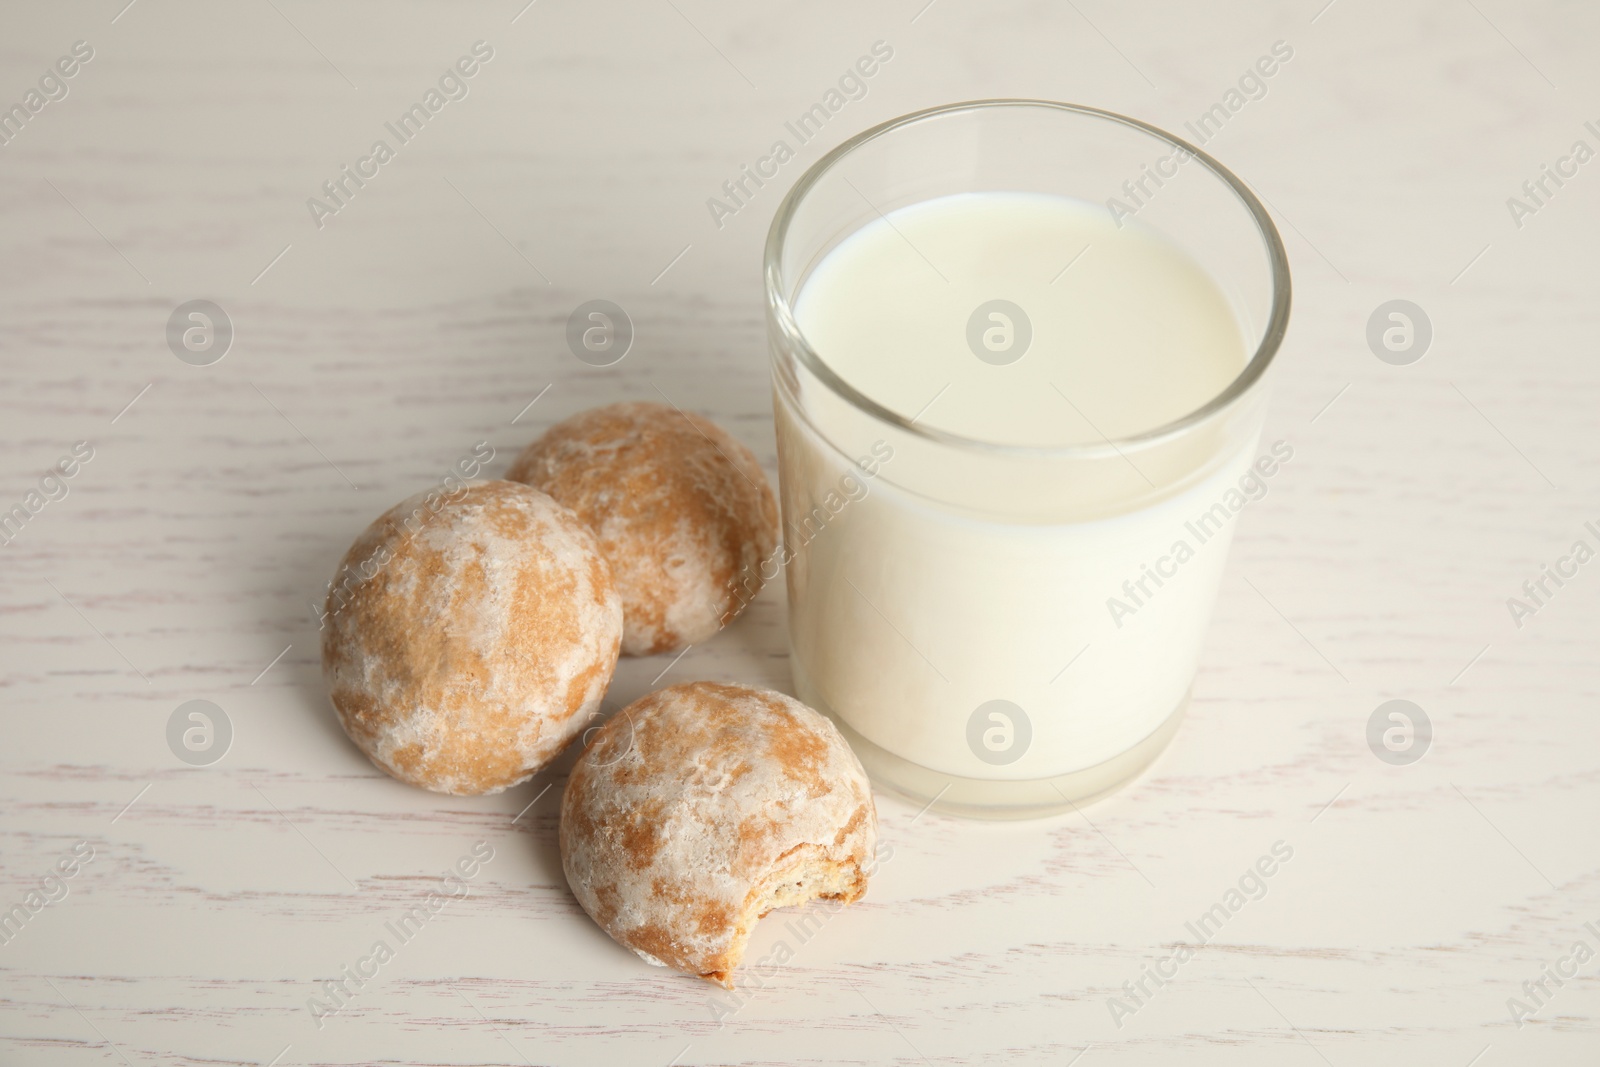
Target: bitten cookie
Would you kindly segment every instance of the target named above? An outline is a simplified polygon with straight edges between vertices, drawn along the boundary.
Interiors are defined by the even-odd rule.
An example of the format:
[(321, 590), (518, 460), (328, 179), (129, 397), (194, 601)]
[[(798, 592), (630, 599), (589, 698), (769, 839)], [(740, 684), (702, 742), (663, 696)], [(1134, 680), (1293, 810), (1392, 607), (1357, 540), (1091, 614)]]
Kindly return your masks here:
[(564, 872), (581, 906), (611, 937), (646, 960), (733, 987), (732, 978), (756, 921), (771, 910), (820, 898), (851, 903), (864, 895), (875, 852), (877, 816), (864, 770), (834, 725), (821, 714), (781, 693), (746, 686), (696, 682), (657, 690), (617, 713), (594, 736), (572, 770), (561, 802), (560, 843)]
[(664, 405), (638, 402), (615, 404), (583, 412), (551, 428), (514, 461), (506, 478), (531, 484), (571, 508), (593, 529), (622, 596), (625, 618), (622, 651), (630, 656), (672, 652), (709, 637), (734, 618), (762, 586), (761, 568), (778, 543), (778, 511), (771, 488), (751, 451), (710, 421)]
[(493, 793), (527, 780), (559, 752), (599, 706), (618, 658), (622, 624), (621, 602), (593, 537), (573, 513), (534, 488), (510, 481), (481, 481), (412, 496), (380, 517), (352, 544), (328, 597), (323, 634), (323, 667), (333, 705), (347, 734), (376, 765), (400, 780), (438, 792), (461, 795)]

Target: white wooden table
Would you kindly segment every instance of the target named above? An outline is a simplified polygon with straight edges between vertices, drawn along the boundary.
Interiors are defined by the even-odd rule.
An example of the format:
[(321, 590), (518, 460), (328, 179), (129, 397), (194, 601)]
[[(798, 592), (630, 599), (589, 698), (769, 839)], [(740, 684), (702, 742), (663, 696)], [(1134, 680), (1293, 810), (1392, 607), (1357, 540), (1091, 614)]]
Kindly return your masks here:
[[(666, 0), (314, 5), (303, 0), (72, 0), (0, 11), (0, 106), (19, 102), (78, 40), (94, 50), (0, 149), (0, 512), (22, 505), (29, 519), (1, 550), (0, 907), (24, 906), (0, 947), (0, 1063), (11, 1064), (618, 1064), (781, 1063), (1581, 1064), (1598, 1061), (1596, 957), (1559, 985), (1544, 976), (1580, 943), (1600, 951), (1599, 562), (1581, 566), (1518, 626), (1506, 602), (1600, 524), (1595, 421), (1600, 162), (1560, 164), (1576, 139), (1600, 150), (1600, 10), (1576, 2), (1308, 0), (1275, 4), (935, 3), (762, 5)], [(312, 604), (356, 531), (487, 439), (494, 473), (553, 420), (598, 403), (665, 394), (724, 423), (775, 469), (758, 270), (761, 243), (783, 189), (829, 145), (883, 118), (952, 99), (1021, 94), (1097, 104), (1183, 131), (1280, 39), (1295, 53), (1208, 145), (1271, 201), (1296, 267), (1296, 307), (1267, 432), (1296, 453), (1241, 522), (1190, 715), (1173, 749), (1139, 783), (1078, 815), (1016, 825), (958, 822), (880, 797), (883, 836), (895, 849), (864, 900), (801, 944), (775, 914), (758, 929), (749, 959), (794, 951), (737, 1002), (706, 983), (644, 966), (589, 923), (564, 886), (555, 838), (562, 765), (497, 798), (450, 799), (407, 788), (377, 773), (339, 732), (322, 685)], [(666, 681), (710, 677), (789, 687), (781, 589), (768, 590), (743, 622), (680, 659), (623, 662), (610, 707)], [(705, 203), (881, 39), (894, 56), (769, 185), (718, 227)], [(309, 1007), (480, 841), (495, 858), (319, 1026)], [(634, 350), (611, 369), (582, 365), (562, 342), (568, 312), (593, 297), (618, 301), (637, 325)], [(195, 298), (218, 303), (237, 333), (224, 359), (199, 367), (176, 359), (163, 332), (175, 308)], [(1434, 337), (1420, 362), (1390, 366), (1367, 348), (1367, 318), (1392, 298), (1424, 308)], [(1434, 739), (1420, 762), (1391, 766), (1368, 749), (1368, 717), (1397, 697), (1426, 710)], [(223, 708), (234, 736), (219, 762), (187, 766), (166, 740), (174, 709), (197, 698)], [(385, 131), (480, 39), (492, 53), (412, 139)], [(347, 165), (370, 173), (319, 226), (306, 202)], [(1235, 911), (1227, 894), (1278, 841), (1293, 854)], [(1518, 215), (1506, 203), (1547, 164), (1577, 171)], [(1218, 902), (1229, 917), (1182, 966), (1164, 962)], [(69, 478), (28, 496), (79, 440), (94, 452)], [(361, 164), (382, 137), (394, 158)]]

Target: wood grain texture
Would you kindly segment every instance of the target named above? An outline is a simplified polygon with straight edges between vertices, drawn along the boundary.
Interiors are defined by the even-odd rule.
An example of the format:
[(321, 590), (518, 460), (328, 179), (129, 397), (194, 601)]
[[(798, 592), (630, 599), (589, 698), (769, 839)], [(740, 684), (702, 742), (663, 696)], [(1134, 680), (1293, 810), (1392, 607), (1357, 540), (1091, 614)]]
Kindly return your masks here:
[[(0, 104), (10, 106), (79, 39), (95, 54), (0, 154), (0, 512), (19, 502), (77, 440), (95, 456), (0, 552), (0, 908), (22, 900), (82, 841), (94, 857), (0, 949), (0, 1061), (9, 1064), (1143, 1064), (1587, 1064), (1600, 1057), (1593, 959), (1518, 1027), (1506, 1004), (1580, 941), (1600, 951), (1599, 690), (1600, 563), (1587, 564), (1519, 629), (1505, 604), (1600, 519), (1595, 413), (1600, 163), (1587, 163), (1517, 227), (1505, 201), (1598, 125), (1600, 13), (1577, 3), (1080, 3), (738, 5), (707, 0), (437, 4), (74, 0), (0, 12)], [(338, 731), (320, 676), (312, 605), (356, 532), (487, 439), (495, 475), (544, 427), (589, 405), (661, 397), (720, 421), (776, 472), (758, 263), (781, 192), (829, 146), (886, 117), (949, 100), (1015, 94), (1087, 102), (1181, 129), (1280, 39), (1295, 56), (1207, 146), (1270, 200), (1296, 268), (1296, 306), (1267, 434), (1296, 448), (1266, 497), (1242, 516), (1190, 714), (1173, 748), (1132, 788), (1076, 814), (1018, 825), (957, 822), (881, 796), (882, 836), (894, 849), (860, 906), (815, 916), (804, 939), (780, 912), (759, 927), (748, 959), (793, 953), (732, 998), (708, 984), (646, 967), (589, 923), (566, 890), (555, 846), (563, 762), (501, 797), (448, 799), (404, 787), (376, 772)], [(726, 679), (789, 688), (782, 588), (770, 588), (738, 624), (682, 657), (624, 662), (607, 703), (611, 710), (667, 680)], [(880, 38), (895, 54), (813, 142), (719, 228), (706, 202)], [(319, 229), (305, 205), (479, 39), (495, 49), (467, 87)], [(307, 1007), (480, 841), (495, 857), (320, 1028)], [(1280, 840), (1294, 856), (1134, 1013), (1116, 1021), (1109, 1008)], [(598, 296), (621, 303), (638, 329), (633, 351), (613, 368), (585, 367), (563, 345), (567, 313)], [(194, 368), (166, 349), (167, 316), (195, 297), (224, 306), (238, 333), (226, 359)], [(185, 767), (166, 746), (167, 718), (189, 699), (214, 700), (234, 724), (231, 751), (211, 767)], [(1436, 333), (1423, 361), (1393, 368), (1366, 350), (1367, 316), (1394, 297), (1423, 305)], [(1421, 763), (1393, 768), (1367, 750), (1367, 717), (1395, 696), (1426, 708), (1436, 737)]]

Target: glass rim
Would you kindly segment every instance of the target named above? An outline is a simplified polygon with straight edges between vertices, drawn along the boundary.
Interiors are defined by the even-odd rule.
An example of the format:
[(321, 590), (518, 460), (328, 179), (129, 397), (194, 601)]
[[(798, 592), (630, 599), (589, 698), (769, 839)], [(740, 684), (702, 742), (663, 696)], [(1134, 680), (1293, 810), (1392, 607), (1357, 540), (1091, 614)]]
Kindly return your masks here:
[[(857, 409), (904, 432), (945, 446), (1030, 457), (1087, 457), (1120, 454), (1124, 447), (1140, 448), (1161, 443), (1231, 407), (1263, 378), (1286, 336), (1291, 302), (1291, 283), (1287, 255), (1278, 232), (1265, 207), (1245, 183), (1220, 162), (1196, 146), (1147, 122), (1099, 108), (1035, 98), (989, 98), (935, 106), (892, 118), (851, 137), (821, 157), (798, 178), (780, 204), (768, 232), (764, 250), (763, 273), (769, 315), (803, 365), (841, 399)], [(1235, 194), (1253, 221), (1269, 258), (1272, 295), (1270, 312), (1259, 343), (1239, 374), (1205, 404), (1171, 421), (1138, 433), (1092, 443), (1046, 446), (1001, 444), (921, 425), (883, 406), (842, 379), (813, 349), (795, 320), (792, 303), (784, 290), (781, 259), (790, 226), (801, 203), (826, 174), (862, 146), (905, 127), (941, 116), (995, 107), (1038, 108), (1066, 112), (1123, 125), (1156, 138), (1190, 154)]]

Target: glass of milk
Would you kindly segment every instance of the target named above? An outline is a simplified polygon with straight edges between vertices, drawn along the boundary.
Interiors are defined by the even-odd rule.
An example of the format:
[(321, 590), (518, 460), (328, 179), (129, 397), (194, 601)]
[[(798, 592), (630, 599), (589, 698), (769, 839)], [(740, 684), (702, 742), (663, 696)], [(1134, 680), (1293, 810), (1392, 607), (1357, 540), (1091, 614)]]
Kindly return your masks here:
[(1061, 810), (1116, 789), (1148, 766), (1176, 734), (1191, 689), (1238, 509), (1286, 455), (1259, 447), (1267, 372), (1286, 330), (1291, 291), (1285, 250), (1265, 210), (1243, 183), (1202, 151), (1145, 123), (1091, 108), (1035, 100), (989, 100), (930, 109), (888, 122), (848, 140), (805, 173), (779, 207), (764, 260), (778, 442), (793, 675), (799, 697), (834, 718), (876, 782), (945, 811), (984, 817), (1027, 817)]

